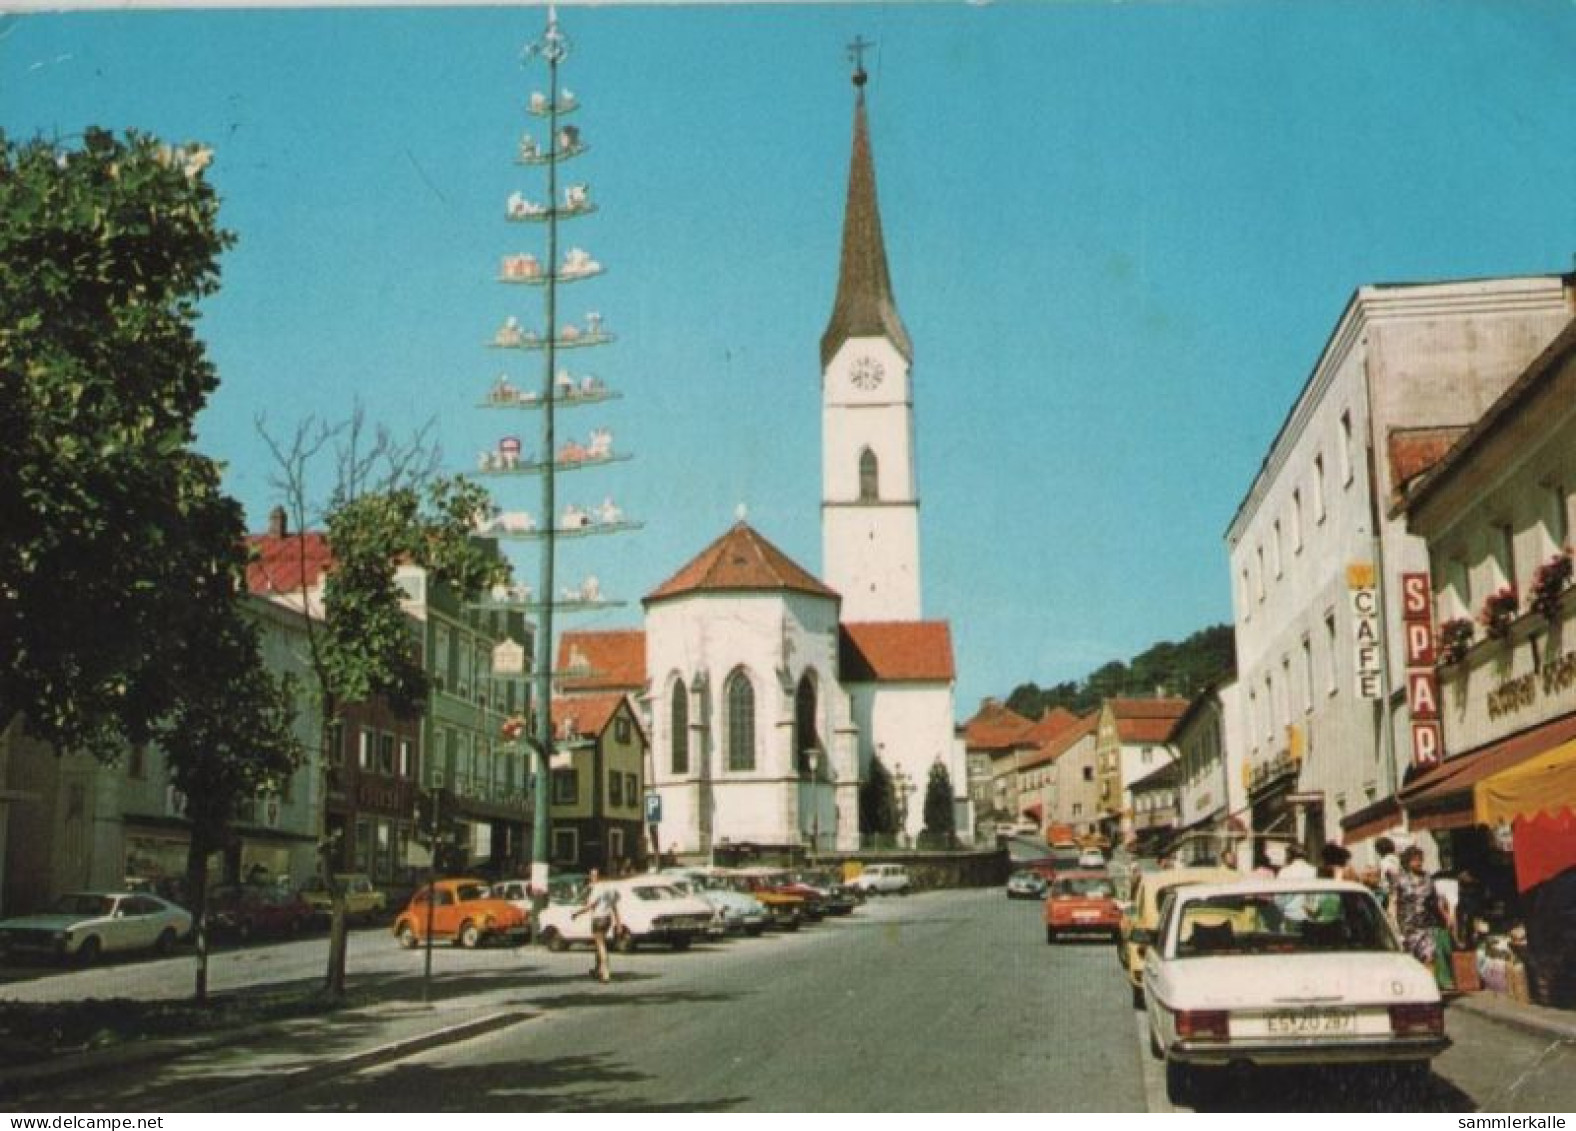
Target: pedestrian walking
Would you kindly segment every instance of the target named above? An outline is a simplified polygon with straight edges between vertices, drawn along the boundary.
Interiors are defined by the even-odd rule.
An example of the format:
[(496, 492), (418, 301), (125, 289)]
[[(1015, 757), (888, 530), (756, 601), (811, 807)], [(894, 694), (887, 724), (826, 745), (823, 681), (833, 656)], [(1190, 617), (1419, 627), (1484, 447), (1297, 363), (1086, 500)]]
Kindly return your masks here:
[(593, 942), (596, 954), (596, 963), (590, 974), (604, 984), (610, 981), (608, 942), (610, 934), (615, 937), (623, 929), (619, 908), (620, 893), (617, 888), (601, 882), (599, 870), (592, 868), (589, 873), (587, 893), (582, 907), (574, 913), (574, 918), (590, 913)]
[(1450, 965), (1451, 943), (1448, 907), (1423, 865), (1424, 852), (1416, 845), (1405, 848), (1400, 857), (1401, 870), (1395, 880), (1391, 895), (1393, 920), (1401, 933), (1403, 947), (1434, 974), (1441, 989), (1455, 989)]

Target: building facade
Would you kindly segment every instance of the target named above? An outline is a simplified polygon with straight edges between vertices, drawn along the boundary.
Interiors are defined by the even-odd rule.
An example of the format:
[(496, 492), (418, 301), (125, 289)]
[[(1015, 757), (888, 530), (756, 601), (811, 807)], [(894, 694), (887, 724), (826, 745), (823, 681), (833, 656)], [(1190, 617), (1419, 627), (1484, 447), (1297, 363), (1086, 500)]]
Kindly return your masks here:
[(1254, 831), (1295, 835), (1311, 850), (1354, 831), (1342, 825), (1393, 795), (1410, 755), (1412, 730), (1406, 704), (1402, 622), (1395, 609), (1400, 576), (1427, 567), (1423, 545), (1387, 507), (1398, 478), (1388, 456), (1391, 436), (1409, 430), (1469, 425), (1571, 319), (1572, 297), (1568, 279), (1552, 276), (1419, 285), (1362, 287), (1351, 298), (1225, 534), (1231, 572), (1243, 735)]
[(553, 866), (577, 870), (596, 868), (613, 875), (633, 870), (649, 856), (643, 843), (643, 804), (648, 742), (635, 705), (627, 695), (616, 693), (585, 694), (554, 702), (554, 717), (559, 736), (551, 764), (552, 798), (551, 812)]
[(1242, 769), (1238, 684), (1234, 677), (1216, 681), (1195, 697), (1173, 727), (1169, 742), (1178, 753), (1178, 816), (1180, 839), (1187, 859), (1217, 858), (1221, 849), (1247, 828), (1246, 782)]
[(1096, 735), (1100, 816), (1104, 834), (1115, 842), (1126, 842), (1134, 833), (1132, 786), (1177, 757), (1168, 740), (1175, 723), (1187, 709), (1188, 701), (1170, 697), (1150, 698), (1115, 698), (1106, 700), (1100, 708)]

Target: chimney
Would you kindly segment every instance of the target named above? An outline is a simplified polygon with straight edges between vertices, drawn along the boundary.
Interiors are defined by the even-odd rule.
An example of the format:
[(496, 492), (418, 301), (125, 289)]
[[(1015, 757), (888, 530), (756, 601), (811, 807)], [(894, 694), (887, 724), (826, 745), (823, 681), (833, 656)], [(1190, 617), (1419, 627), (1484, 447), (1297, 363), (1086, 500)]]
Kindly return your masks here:
[(288, 532), (287, 512), (282, 505), (277, 505), (269, 512), (268, 535), (274, 538), (283, 538)]

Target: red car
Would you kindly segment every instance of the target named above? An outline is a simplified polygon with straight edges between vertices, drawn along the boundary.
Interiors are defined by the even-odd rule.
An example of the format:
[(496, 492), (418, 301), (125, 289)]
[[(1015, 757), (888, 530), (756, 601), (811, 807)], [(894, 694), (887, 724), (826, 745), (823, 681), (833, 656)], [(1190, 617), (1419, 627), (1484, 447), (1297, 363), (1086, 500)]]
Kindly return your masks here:
[(270, 886), (240, 885), (216, 888), (209, 894), (207, 915), (210, 928), (216, 933), (230, 936), (244, 942), (256, 936), (270, 935), (281, 936), (298, 934), (310, 924), (313, 909), (294, 891)]
[(1044, 916), (1047, 944), (1055, 944), (1062, 936), (1075, 933), (1098, 934), (1114, 939), (1118, 938), (1122, 917), (1111, 878), (1103, 872), (1069, 871), (1059, 873), (1053, 881), (1044, 905)]

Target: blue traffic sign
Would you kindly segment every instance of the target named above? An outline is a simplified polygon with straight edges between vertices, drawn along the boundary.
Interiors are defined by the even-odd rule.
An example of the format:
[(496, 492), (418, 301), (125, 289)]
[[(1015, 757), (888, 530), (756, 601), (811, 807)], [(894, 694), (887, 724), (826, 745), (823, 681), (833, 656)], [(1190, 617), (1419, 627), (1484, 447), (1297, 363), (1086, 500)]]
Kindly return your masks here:
[(645, 819), (648, 824), (657, 824), (661, 822), (662, 816), (662, 802), (659, 794), (652, 792), (645, 795)]

